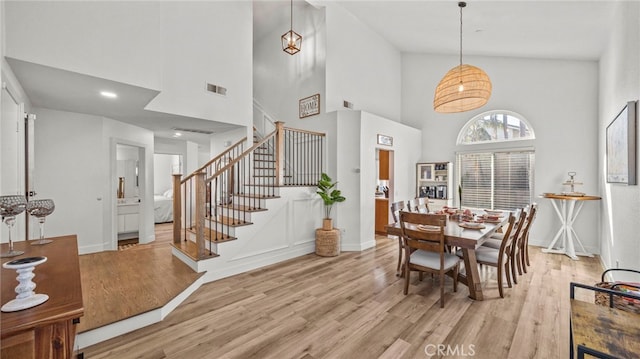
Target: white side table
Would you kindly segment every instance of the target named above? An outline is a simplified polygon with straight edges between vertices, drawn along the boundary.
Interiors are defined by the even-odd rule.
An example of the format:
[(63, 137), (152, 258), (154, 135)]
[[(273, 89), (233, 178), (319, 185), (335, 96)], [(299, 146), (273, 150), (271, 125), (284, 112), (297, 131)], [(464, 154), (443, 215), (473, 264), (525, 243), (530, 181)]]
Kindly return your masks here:
[[(559, 194), (544, 194), (542, 198), (550, 199), (557, 214), (562, 224), (550, 245), (541, 251), (545, 253), (554, 253), (565, 254), (574, 260), (578, 260), (577, 255), (593, 257), (593, 255), (586, 252), (576, 232), (573, 227), (573, 225), (583, 206), (585, 201), (600, 200), (602, 197), (585, 195), (586, 196), (571, 196)], [(556, 244), (561, 237), (562, 242), (559, 248), (555, 248)], [(580, 247), (581, 251), (576, 251), (575, 242)]]

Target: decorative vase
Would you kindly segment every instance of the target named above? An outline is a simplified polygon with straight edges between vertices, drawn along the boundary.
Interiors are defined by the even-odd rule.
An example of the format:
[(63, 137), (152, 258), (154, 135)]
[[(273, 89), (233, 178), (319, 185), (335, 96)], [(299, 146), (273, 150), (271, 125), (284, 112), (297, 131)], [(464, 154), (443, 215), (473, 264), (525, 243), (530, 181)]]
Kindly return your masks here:
[(118, 189), (117, 194), (117, 198), (124, 198), (125, 194), (124, 193), (124, 182), (125, 178), (123, 177), (119, 177)]
[(323, 224), (322, 229), (326, 231), (332, 230), (333, 229), (332, 220), (331, 218), (324, 218), (323, 220)]

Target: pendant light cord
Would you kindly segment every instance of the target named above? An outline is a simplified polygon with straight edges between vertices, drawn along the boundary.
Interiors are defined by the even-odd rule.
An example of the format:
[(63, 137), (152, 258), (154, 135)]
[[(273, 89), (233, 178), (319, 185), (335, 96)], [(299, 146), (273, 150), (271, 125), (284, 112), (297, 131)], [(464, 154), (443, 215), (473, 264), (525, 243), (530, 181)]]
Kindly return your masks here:
[(293, 0), (291, 0), (290, 9), (290, 28), (292, 31), (292, 21), (293, 17), (292, 12), (293, 6), (292, 8), (293, 3)]
[(467, 5), (466, 4), (461, 2), (460, 4), (459, 2), (460, 14), (460, 66), (462, 66), (462, 25), (463, 27), (462, 18), (462, 8)]

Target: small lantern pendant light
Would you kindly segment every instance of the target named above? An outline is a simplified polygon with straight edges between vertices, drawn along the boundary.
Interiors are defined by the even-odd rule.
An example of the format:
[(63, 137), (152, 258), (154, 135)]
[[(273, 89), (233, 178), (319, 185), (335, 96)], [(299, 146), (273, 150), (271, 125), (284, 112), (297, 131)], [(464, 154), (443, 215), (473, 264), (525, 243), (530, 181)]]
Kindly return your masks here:
[(301, 48), (302, 36), (297, 33), (292, 29), (293, 15), (293, 0), (291, 0), (290, 16), (291, 22), (290, 26), (290, 30), (281, 36), (282, 45), (283, 51), (292, 55), (300, 51)]
[(486, 104), (491, 96), (492, 86), (491, 82), (487, 74), (480, 68), (462, 63), (462, 8), (466, 6), (466, 2), (459, 2), (458, 5), (460, 9), (460, 65), (453, 68), (447, 72), (438, 85), (435, 92), (434, 101), (434, 111), (442, 113), (452, 113), (468, 111), (478, 108)]

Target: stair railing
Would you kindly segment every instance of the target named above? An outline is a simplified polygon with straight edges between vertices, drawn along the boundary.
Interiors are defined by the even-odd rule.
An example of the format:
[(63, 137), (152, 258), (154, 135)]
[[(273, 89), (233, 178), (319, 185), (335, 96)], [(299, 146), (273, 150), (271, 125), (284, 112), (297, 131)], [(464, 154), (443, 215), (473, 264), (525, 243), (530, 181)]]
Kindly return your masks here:
[(251, 212), (265, 211), (265, 200), (278, 197), (278, 186), (315, 186), (322, 172), (325, 134), (304, 130), (285, 128), (283, 122), (275, 122), (276, 129), (258, 141), (250, 148), (240, 153), (228, 150), (213, 159), (193, 173), (181, 180), (179, 175), (174, 176), (174, 243), (195, 238), (198, 260), (214, 255), (214, 244), (233, 239), (232, 227), (250, 224)]

